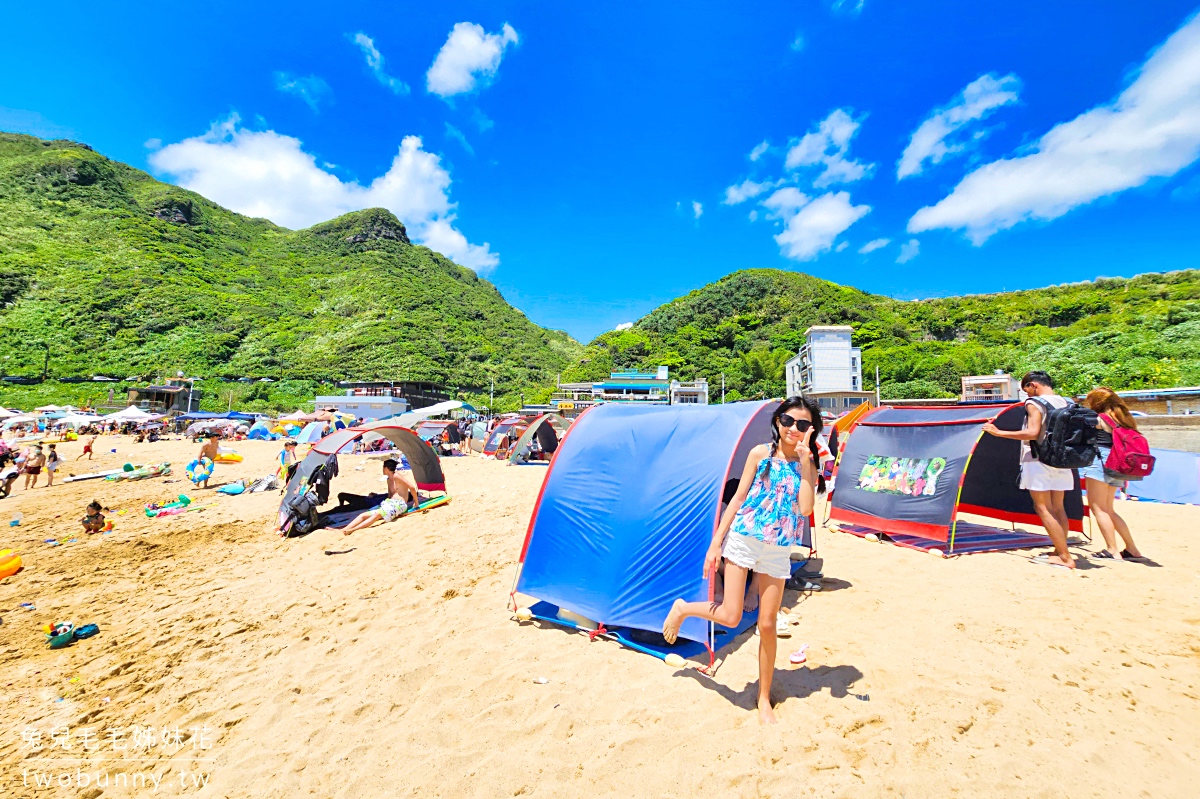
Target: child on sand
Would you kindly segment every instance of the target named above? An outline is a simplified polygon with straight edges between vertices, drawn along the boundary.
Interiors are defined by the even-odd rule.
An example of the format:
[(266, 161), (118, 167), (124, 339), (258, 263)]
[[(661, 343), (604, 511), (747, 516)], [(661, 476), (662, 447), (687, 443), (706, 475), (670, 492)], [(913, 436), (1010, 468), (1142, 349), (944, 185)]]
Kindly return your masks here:
[(92, 459), (94, 445), (98, 435), (92, 434), (87, 440), (84, 445), (82, 453), (77, 456), (76, 460), (80, 459), (86, 454), (89, 461)]
[[(215, 466), (216, 460), (219, 453), (219, 444), (220, 436), (216, 433), (210, 433), (197, 456), (197, 460), (203, 461), (206, 457)], [(206, 477), (197, 483), (197, 487), (207, 489), (209, 478)]]
[(817, 489), (824, 491), (824, 481), (818, 473), (819, 454), (817, 439), (823, 427), (818, 403), (798, 395), (784, 400), (772, 414), (772, 444), (760, 444), (750, 451), (736, 493), (723, 514), (705, 559), (704, 578), (711, 578), (724, 557), (724, 591), (721, 603), (675, 601), (664, 623), (663, 634), (668, 643), (674, 643), (684, 619), (696, 616), (730, 628), (740, 623), (747, 581), (752, 573), (759, 586), (759, 677), (758, 704), (760, 723), (776, 723), (770, 697), (777, 646), (777, 616), (783, 596), (784, 585), (791, 572), (790, 548), (803, 534), (803, 519), (812, 513)]
[(48, 446), (48, 452), (46, 460), (47, 487), (52, 486), (55, 471), (62, 461), (54, 443)]
[(86, 533), (93, 534), (102, 532), (105, 525), (105, 518), (102, 512), (102, 506), (96, 500), (87, 505), (87, 514), (81, 521)]
[(343, 530), (344, 535), (369, 527), (379, 521), (390, 522), (421, 503), (416, 484), (401, 472), (397, 471), (398, 462), (392, 458), (383, 462), (383, 473), (387, 477), (388, 497), (380, 505), (378, 509), (362, 513), (347, 525)]
[(289, 482), (295, 470), (297, 463), (296, 451), (297, 443), (294, 439), (286, 439), (283, 444), (283, 448), (279, 455), (280, 466), (278, 472), (280, 482), (284, 487)]

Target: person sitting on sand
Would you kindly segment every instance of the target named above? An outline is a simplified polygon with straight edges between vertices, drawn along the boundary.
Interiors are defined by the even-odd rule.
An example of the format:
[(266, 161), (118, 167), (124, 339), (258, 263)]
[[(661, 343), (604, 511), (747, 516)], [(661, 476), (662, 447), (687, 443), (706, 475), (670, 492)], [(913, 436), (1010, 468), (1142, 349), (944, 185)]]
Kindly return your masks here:
[(1043, 371), (1032, 371), (1022, 376), (1021, 387), (1029, 396), (1025, 401), (1026, 419), (1021, 431), (1002, 431), (992, 423), (983, 424), (980, 430), (991, 435), (1021, 442), (1020, 471), (1019, 487), (1029, 492), (1033, 506), (1054, 547), (1054, 553), (1045, 561), (1051, 565), (1075, 569), (1076, 564), (1068, 548), (1069, 522), (1064, 503), (1065, 494), (1074, 488), (1074, 470), (1046, 466), (1033, 455), (1029, 442), (1043, 440), (1046, 432), (1045, 416), (1049, 410), (1066, 408), (1071, 401), (1055, 393), (1052, 377)]
[(383, 462), (383, 473), (387, 477), (388, 495), (377, 509), (360, 514), (343, 529), (344, 535), (369, 527), (380, 521), (391, 522), (412, 508), (418, 506), (421, 501), (416, 484), (406, 475), (398, 470), (398, 462), (392, 458)]
[[(218, 433), (213, 432), (209, 434), (196, 459), (201, 461), (207, 457), (215, 466), (216, 460), (219, 454), (219, 443), (220, 437)], [(208, 488), (209, 477), (207, 477), (197, 483), (198, 488)]]
[(97, 435), (92, 434), (85, 443), (81, 454), (77, 456), (76, 460), (80, 459), (87, 454), (88, 460), (92, 459), (94, 445), (97, 439)]
[(791, 575), (790, 550), (803, 537), (803, 519), (812, 513), (817, 490), (824, 491), (824, 482), (818, 473), (819, 454), (817, 439), (822, 427), (819, 404), (811, 398), (796, 395), (783, 401), (772, 414), (772, 443), (756, 445), (749, 454), (738, 487), (715, 532), (704, 563), (704, 578), (712, 578), (721, 560), (725, 559), (723, 599), (721, 603), (675, 601), (664, 623), (662, 636), (673, 645), (685, 618), (699, 617), (727, 627), (737, 626), (742, 616), (747, 581), (752, 573), (759, 583), (759, 675), (758, 704), (760, 723), (776, 723), (770, 697), (777, 647), (777, 618), (786, 581)]
[(87, 505), (87, 514), (81, 521), (86, 533), (93, 534), (102, 532), (106, 522), (100, 503), (93, 501)]

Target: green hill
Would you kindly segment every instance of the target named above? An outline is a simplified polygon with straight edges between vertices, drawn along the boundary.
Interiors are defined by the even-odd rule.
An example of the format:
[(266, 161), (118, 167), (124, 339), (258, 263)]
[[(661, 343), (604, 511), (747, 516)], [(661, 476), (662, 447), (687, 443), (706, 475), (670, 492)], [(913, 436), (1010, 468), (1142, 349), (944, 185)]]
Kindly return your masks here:
[(960, 376), (1004, 369), (1016, 375), (1033, 368), (1047, 369), (1060, 382), (1063, 391), (1082, 392), (1101, 384), (1118, 389), (1200, 384), (1200, 271), (1192, 270), (1005, 293), (918, 301), (897, 301), (798, 273), (762, 269), (737, 272), (655, 309), (628, 330), (605, 333), (589, 344), (581, 360), (563, 375), (564, 380), (598, 379), (611, 369), (667, 365), (684, 378), (706, 376), (717, 387), (724, 372), (728, 399), (781, 395), (784, 391), (783, 364), (802, 346), (805, 328), (818, 324), (853, 324), (855, 345), (863, 348), (863, 374), (869, 388), (874, 388), (874, 368), (878, 366), (883, 397), (957, 396)]
[[(319, 382), (346, 379), (404, 379), (442, 382), (484, 403), (493, 377), (500, 406), (515, 406), (520, 392), (551, 385), (557, 372), (578, 359), (582, 347), (565, 333), (541, 329), (508, 304), (492, 284), (430, 249), (409, 243), (404, 226), (389, 212), (378, 208), (349, 214), (305, 230), (291, 231), (231, 212), (203, 198), (68, 141), (44, 141), (25, 135), (0, 134), (0, 329), (5, 343), (0, 364), (5, 374), (41, 377), (48, 353), (51, 378), (172, 375), (179, 371), (206, 378), (206, 407), (225, 407), (228, 401), (262, 410), (288, 407), (312, 395)], [(50, 382), (21, 388), (0, 382), (0, 404), (77, 400), (101, 396), (99, 385)], [(219, 383), (218, 377), (272, 378), (276, 383)]]

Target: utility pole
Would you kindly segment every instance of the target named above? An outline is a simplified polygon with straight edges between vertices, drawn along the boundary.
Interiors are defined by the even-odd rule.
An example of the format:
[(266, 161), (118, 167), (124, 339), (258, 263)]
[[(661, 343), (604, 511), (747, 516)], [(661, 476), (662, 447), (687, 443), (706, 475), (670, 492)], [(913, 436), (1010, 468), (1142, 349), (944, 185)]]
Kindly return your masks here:
[(50, 348), (48, 344), (44, 342), (40, 342), (41, 346), (45, 347), (45, 356), (42, 377), (44, 383), (47, 378), (48, 374), (48, 366), (50, 355)]
[(721, 373), (721, 404), (725, 404), (725, 377), (724, 373)]
[(879, 376), (879, 368), (877, 365), (875, 368), (875, 385), (876, 403), (876, 407), (880, 407), (881, 403)]
[(490, 386), (489, 411), (489, 419), (494, 415), (494, 376), (492, 376)]

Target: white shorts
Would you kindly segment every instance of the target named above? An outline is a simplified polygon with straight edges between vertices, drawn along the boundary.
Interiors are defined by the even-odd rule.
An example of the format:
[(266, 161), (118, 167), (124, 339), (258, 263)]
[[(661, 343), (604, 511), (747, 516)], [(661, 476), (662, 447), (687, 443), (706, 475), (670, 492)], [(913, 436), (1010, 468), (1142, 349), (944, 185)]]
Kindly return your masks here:
[(722, 553), (724, 558), (737, 566), (778, 579), (788, 579), (791, 575), (790, 547), (766, 543), (750, 536), (731, 532), (727, 534)]
[(1074, 488), (1073, 470), (1056, 468), (1047, 466), (1039, 461), (1022, 462), (1020, 467), (1021, 473), (1019, 487), (1024, 490), (1043, 491), (1070, 491)]

